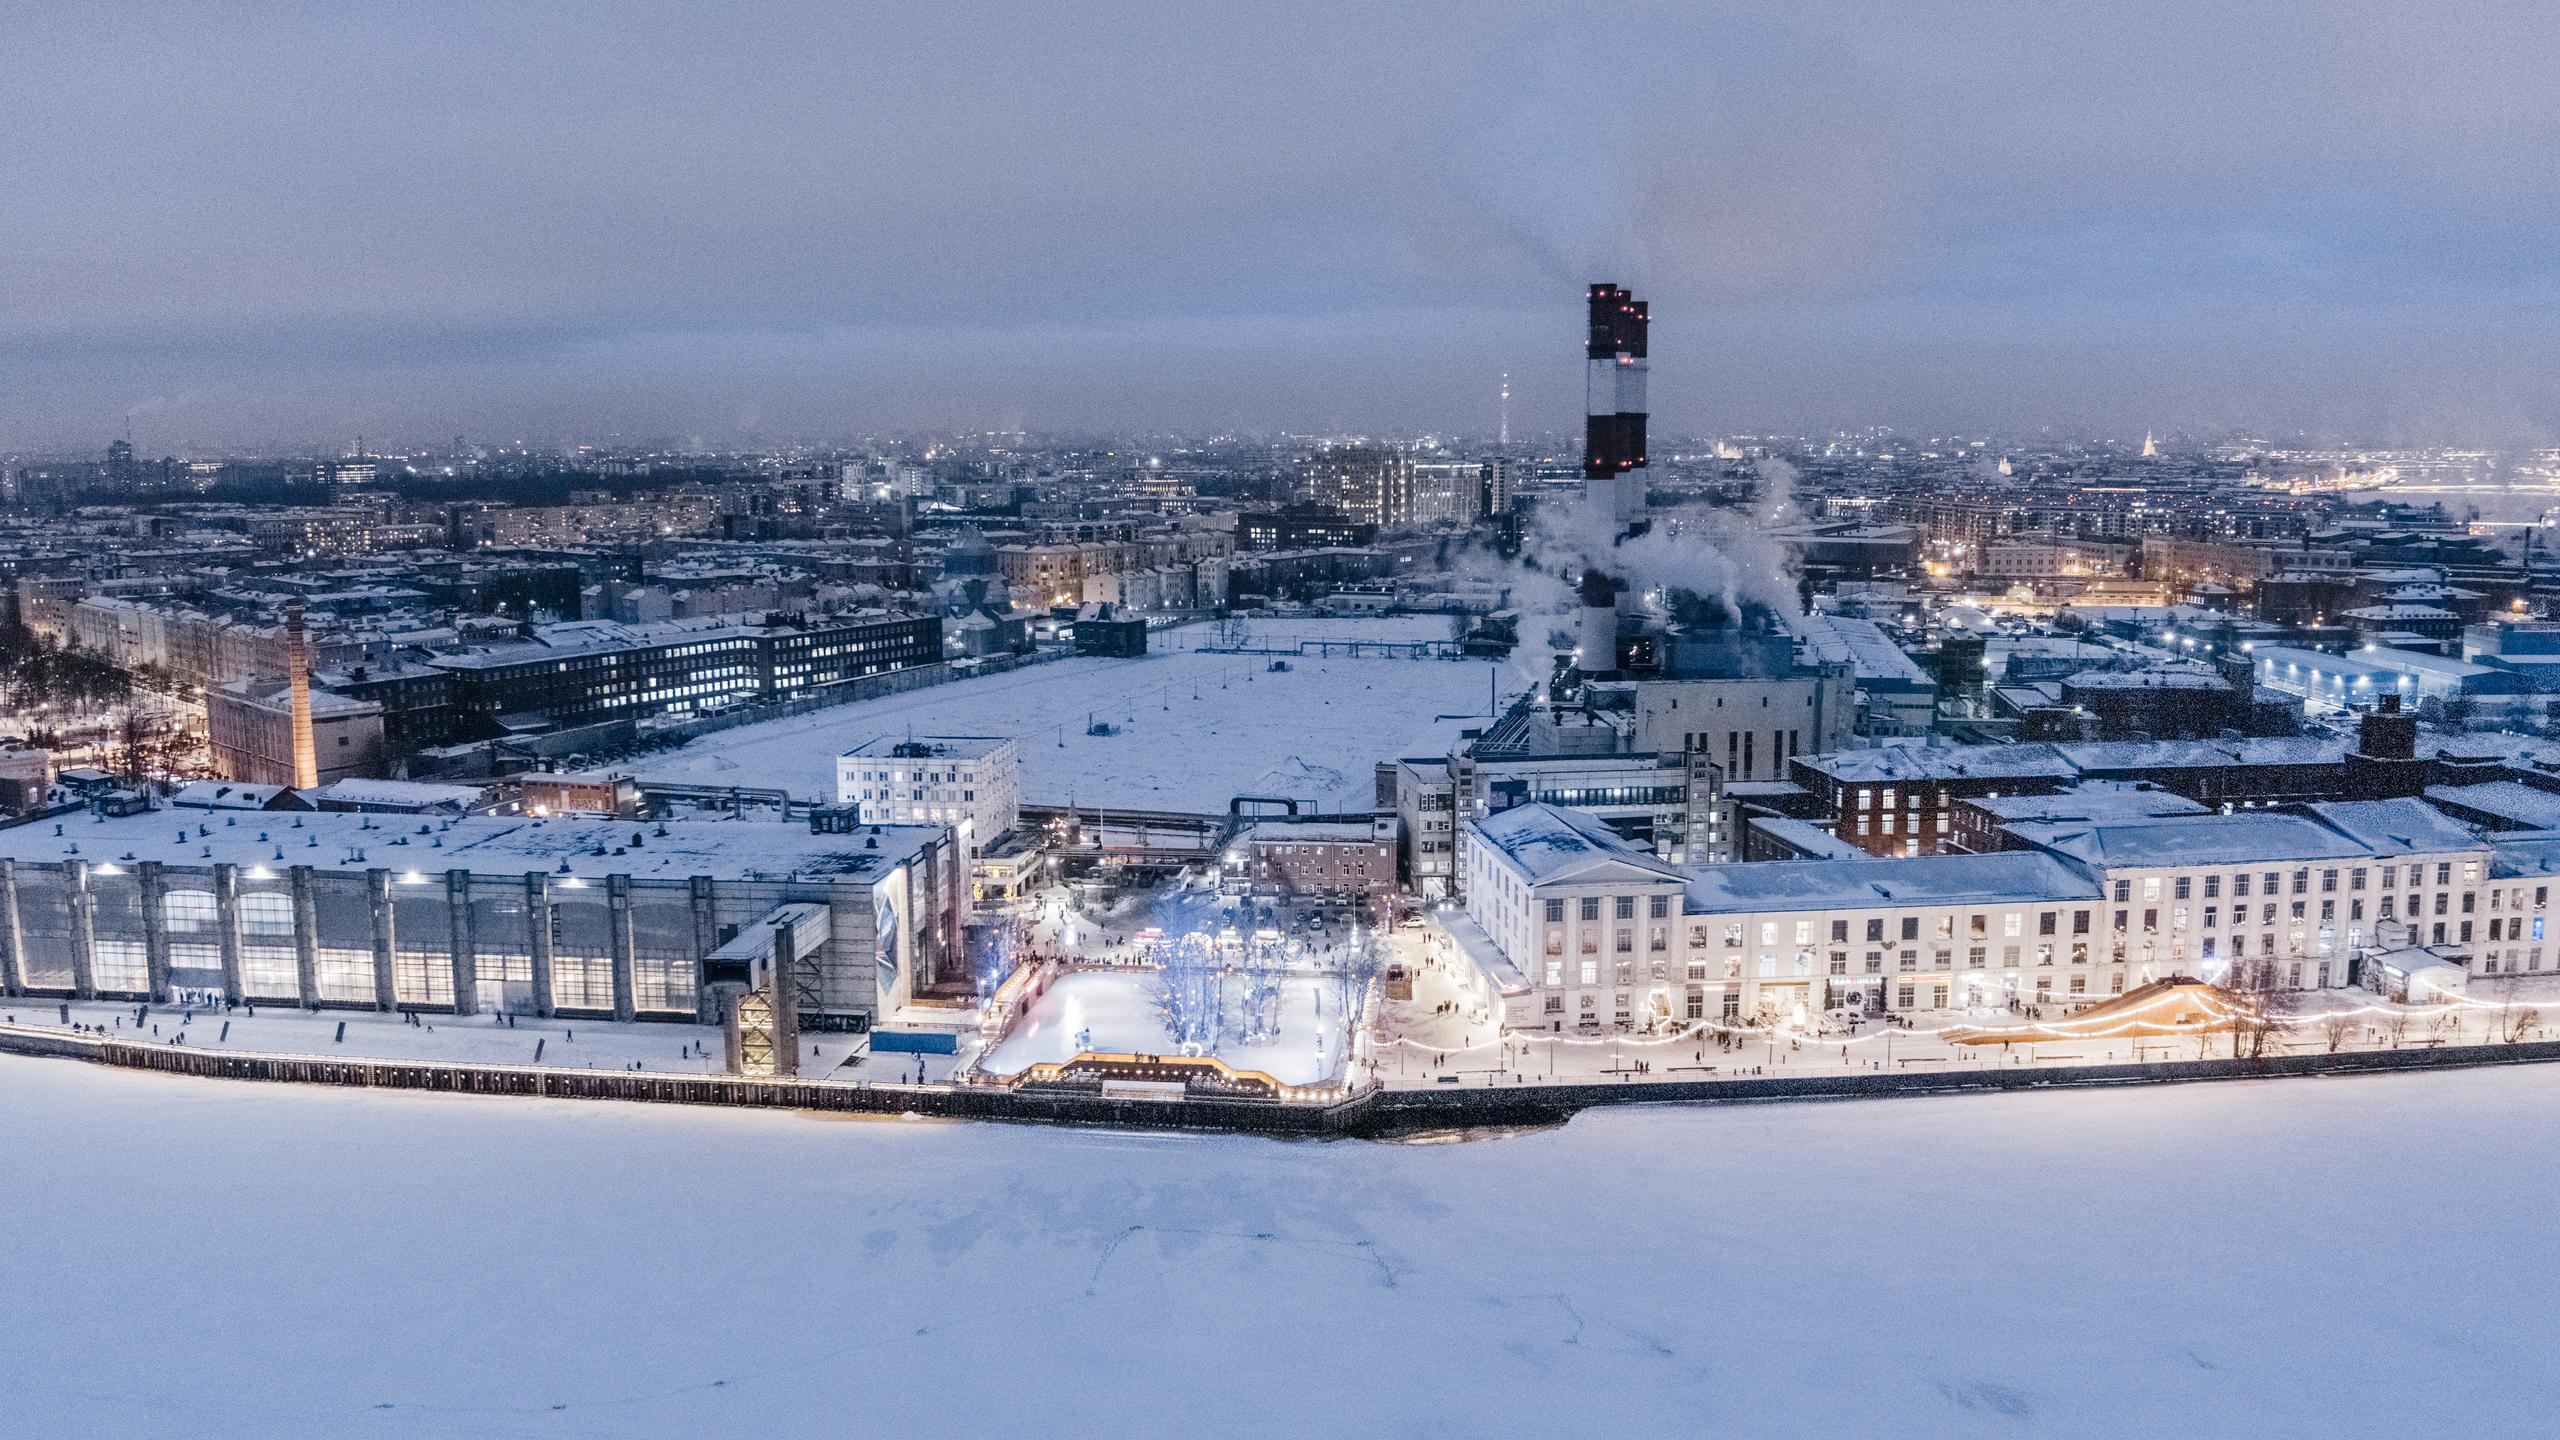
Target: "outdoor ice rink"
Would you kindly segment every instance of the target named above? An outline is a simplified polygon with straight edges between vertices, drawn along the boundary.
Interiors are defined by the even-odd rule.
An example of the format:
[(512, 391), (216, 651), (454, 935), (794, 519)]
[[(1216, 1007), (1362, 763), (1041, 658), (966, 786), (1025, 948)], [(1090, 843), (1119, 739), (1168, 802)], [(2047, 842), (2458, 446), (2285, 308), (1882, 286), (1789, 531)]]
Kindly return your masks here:
[(2560, 1341), (2545, 1198), (2560, 1184), (2560, 1153), (2543, 1141), (2560, 1089), (2555, 1068), (1876, 1102), (1591, 1112), (1560, 1130), (1459, 1144), (1310, 1143), (329, 1091), (108, 1072), (66, 1062), (0, 1059), (0, 1207), (11, 1217), (0, 1435), (190, 1440), (341, 1440), (345, 1437), (1056, 1436), (1805, 1436), (2541, 1436), (2550, 1418), (2521, 1367)]
[[(1065, 1062), (1082, 1051), (1175, 1055), (1184, 1053), (1149, 994), (1148, 978), (1135, 971), (1088, 971), (1059, 978), (979, 1063), (988, 1074), (1008, 1077), (1036, 1064)], [(1279, 981), (1278, 1032), (1265, 1038), (1245, 1039), (1231, 1013), (1222, 1025), (1220, 1042), (1206, 1052), (1240, 1070), (1264, 1073), (1285, 1085), (1317, 1085), (1338, 1076), (1348, 1047), (1343, 985), (1331, 977), (1295, 974)]]

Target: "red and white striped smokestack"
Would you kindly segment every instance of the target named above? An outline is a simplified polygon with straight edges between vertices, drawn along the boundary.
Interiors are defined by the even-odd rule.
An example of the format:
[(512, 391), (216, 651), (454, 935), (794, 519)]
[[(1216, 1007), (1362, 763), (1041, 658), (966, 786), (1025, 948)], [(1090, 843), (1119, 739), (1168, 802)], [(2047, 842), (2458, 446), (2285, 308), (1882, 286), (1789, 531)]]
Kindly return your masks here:
[[(1585, 498), (1592, 525), (1605, 528), (1611, 545), (1646, 529), (1646, 464), (1648, 307), (1620, 286), (1604, 283), (1588, 287), (1588, 313)], [(1626, 600), (1624, 583), (1594, 568), (1583, 576), (1574, 661), (1575, 669), (1589, 676), (1612, 674), (1617, 668), (1618, 607)]]
[(1586, 494), (1606, 507), (1601, 512), (1614, 527), (1613, 540), (1644, 529), (1649, 307), (1615, 284), (1599, 283), (1588, 287), (1589, 318), (1585, 463)]

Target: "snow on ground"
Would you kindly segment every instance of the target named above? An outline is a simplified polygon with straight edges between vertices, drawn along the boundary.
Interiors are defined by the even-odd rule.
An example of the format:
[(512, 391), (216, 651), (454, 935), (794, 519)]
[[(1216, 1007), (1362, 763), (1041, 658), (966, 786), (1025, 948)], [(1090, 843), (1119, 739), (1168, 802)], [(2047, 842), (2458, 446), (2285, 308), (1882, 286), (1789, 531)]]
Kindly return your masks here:
[[(1406, 754), (1443, 714), (1484, 715), (1493, 673), (1506, 699), (1533, 682), (1528, 672), (1478, 661), (1295, 658), (1288, 672), (1270, 672), (1268, 656), (1208, 654), (1197, 647), (1226, 643), (1217, 626), (1201, 624), (1158, 633), (1145, 659), (1069, 658), (716, 733), (669, 753), (637, 757), (630, 768), (649, 779), (709, 785), (780, 786), (801, 797), (834, 798), (836, 756), (876, 737), (941, 734), (1006, 735), (1020, 741), (1025, 801), (1191, 812), (1223, 811), (1236, 793), (1280, 793), (1341, 811), (1373, 808), (1375, 763)], [(1249, 622), (1247, 644), (1293, 645), (1300, 639), (1446, 639), (1449, 625), (1441, 616), (1396, 619)], [(1088, 735), (1091, 721), (1118, 727), (1113, 736)]]
[(0, 1301), (0, 1433), (162, 1440), (830, 1435), (1617, 1437), (2535, 1436), (2549, 1434), (2554, 1387), (2532, 1359), (2560, 1344), (2560, 1253), (2546, 1233), (2560, 1150), (2532, 1141), (2560, 1101), (2560, 1067), (1844, 1104), (1591, 1112), (1561, 1130), (1461, 1145), (1387, 1146), (873, 1121), (606, 1104), (391, 1095), (183, 1080), (0, 1057), (0, 1206), (15, 1240)]
[[(133, 1002), (62, 1002), (24, 997), (0, 1002), (0, 1022), (41, 1030), (62, 1031), (65, 1018), (125, 1041), (178, 1044), (196, 1050), (518, 1065), (557, 1067), (707, 1074), (723, 1073), (723, 1040), (718, 1028), (679, 1022), (616, 1023), (583, 1019), (483, 1016), (422, 1015), (414, 1026), (400, 1016), (353, 1010), (308, 1011), (275, 1004), (223, 1014), (219, 1008), (152, 1007), (137, 1028)], [(868, 1036), (815, 1034), (802, 1037), (801, 1075), (813, 1078), (881, 1081), (912, 1080), (921, 1059), (932, 1082), (946, 1081), (955, 1057), (869, 1053)]]
[(1152, 632), (1149, 643), (1153, 649), (1246, 648), (1292, 648), (1306, 641), (1379, 641), (1403, 643), (1443, 641), (1458, 638), (1449, 616), (1435, 614), (1382, 616), (1241, 616), (1231, 622), (1234, 629), (1215, 621), (1182, 625)]
[[(1036, 1064), (1063, 1062), (1082, 1051), (1167, 1055), (1180, 1053), (1157, 1008), (1147, 997), (1148, 971), (1119, 970), (1074, 972), (1056, 979), (980, 1063), (989, 1074), (1011, 1075)], [(1311, 976), (1290, 976), (1281, 981), (1279, 1034), (1253, 1043), (1234, 1035), (1223, 1036), (1211, 1053), (1238, 1070), (1264, 1072), (1285, 1085), (1314, 1085), (1338, 1071), (1344, 1052), (1341, 981)]]

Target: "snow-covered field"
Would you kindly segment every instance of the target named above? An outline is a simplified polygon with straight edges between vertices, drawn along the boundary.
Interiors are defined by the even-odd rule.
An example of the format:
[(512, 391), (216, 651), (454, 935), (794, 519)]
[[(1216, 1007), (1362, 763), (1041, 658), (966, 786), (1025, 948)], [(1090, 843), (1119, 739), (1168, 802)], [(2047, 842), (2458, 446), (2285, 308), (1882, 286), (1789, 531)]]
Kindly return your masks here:
[[(876, 737), (939, 734), (1005, 735), (1021, 742), (1024, 800), (1188, 812), (1222, 811), (1236, 793), (1281, 794), (1344, 810), (1373, 807), (1375, 763), (1404, 755), (1442, 714), (1484, 716), (1490, 675), (1497, 671), (1505, 700), (1533, 682), (1527, 672), (1476, 661), (1300, 658), (1281, 674), (1268, 670), (1271, 657), (1204, 653), (1197, 647), (1225, 642), (1216, 626), (1201, 624), (1158, 633), (1143, 660), (1067, 659), (712, 734), (669, 754), (639, 757), (630, 768), (648, 778), (697, 784), (784, 787), (797, 796), (834, 798), (836, 756)], [(1441, 616), (1367, 620), (1250, 621), (1250, 645), (1295, 645), (1300, 639), (1447, 639), (1450, 626)], [(1087, 734), (1095, 721), (1118, 728), (1112, 736)]]
[[(1061, 1062), (1082, 1051), (1167, 1055), (1180, 1053), (1157, 1007), (1147, 998), (1145, 971), (1081, 971), (1060, 977), (1010, 1029), (979, 1066), (990, 1074), (1013, 1075), (1034, 1064)], [(1236, 1069), (1266, 1073), (1285, 1085), (1313, 1085), (1330, 1078), (1340, 1067), (1345, 1049), (1341, 981), (1309, 976), (1292, 976), (1280, 981), (1279, 1034), (1249, 1043), (1236, 1035), (1223, 1036), (1212, 1053)]]
[(178, 1080), (0, 1058), (0, 1206), (12, 1244), (0, 1304), (0, 1434), (175, 1440), (340, 1440), (344, 1437), (1203, 1436), (2293, 1437), (2550, 1434), (2556, 1387), (2537, 1360), (2560, 1342), (2560, 1250), (2548, 1242), (2560, 1068), (1787, 1107), (1592, 1112), (1559, 1131), (1453, 1146), (1297, 1143), (379, 1094)]

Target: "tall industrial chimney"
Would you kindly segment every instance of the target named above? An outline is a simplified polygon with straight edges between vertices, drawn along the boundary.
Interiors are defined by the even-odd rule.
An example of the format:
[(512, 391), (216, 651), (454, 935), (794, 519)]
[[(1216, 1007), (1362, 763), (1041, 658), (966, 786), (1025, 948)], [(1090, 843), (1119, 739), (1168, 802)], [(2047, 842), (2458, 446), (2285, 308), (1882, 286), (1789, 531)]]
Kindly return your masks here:
[[(1603, 283), (1589, 286), (1586, 406), (1585, 501), (1589, 524), (1605, 528), (1611, 546), (1646, 529), (1646, 464), (1648, 307), (1619, 286)], [(1574, 668), (1585, 675), (1604, 675), (1616, 671), (1619, 604), (1633, 601), (1622, 581), (1594, 567), (1581, 577)]]
[(313, 728), (308, 650), (305, 633), (304, 607), (299, 595), (288, 599), (285, 616), (292, 753), (292, 785), (298, 789), (314, 788), (319, 784), (316, 745)]
[(1645, 529), (1648, 305), (1612, 283), (1589, 287), (1586, 450), (1584, 468), (1586, 491), (1598, 514), (1613, 526), (1613, 541)]
[(1586, 675), (1607, 675), (1618, 669), (1617, 645), (1618, 627), (1617, 592), (1620, 584), (1596, 567), (1585, 569), (1578, 585), (1579, 609), (1575, 634), (1574, 669)]

